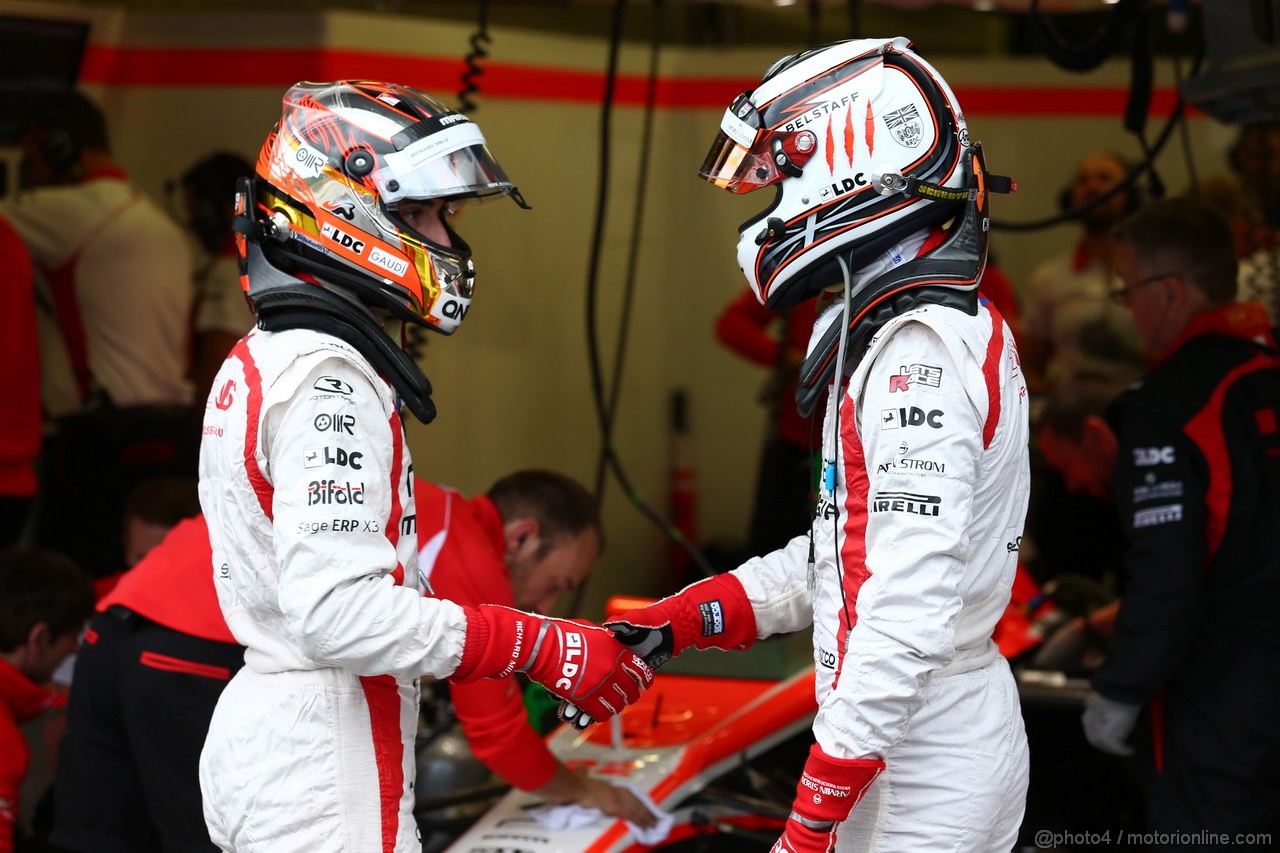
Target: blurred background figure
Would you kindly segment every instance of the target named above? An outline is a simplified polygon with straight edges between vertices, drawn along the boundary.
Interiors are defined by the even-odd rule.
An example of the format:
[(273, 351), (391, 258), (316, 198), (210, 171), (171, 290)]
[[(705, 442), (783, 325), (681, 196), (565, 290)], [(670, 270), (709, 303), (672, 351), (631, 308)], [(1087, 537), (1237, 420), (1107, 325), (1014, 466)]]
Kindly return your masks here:
[[(436, 596), (467, 607), (494, 604), (540, 613), (551, 613), (560, 597), (585, 582), (603, 546), (603, 531), (593, 495), (577, 482), (556, 472), (523, 469), (499, 479), (484, 495), (469, 499), (456, 491), (415, 479), (414, 497), (420, 546), (419, 571)], [(627, 789), (568, 770), (548, 749), (539, 732), (531, 725), (522, 698), (520, 677), (449, 683), (450, 694), (470, 750), (495, 774), (520, 789), (533, 792), (551, 803), (574, 803), (644, 827), (655, 823), (646, 806)], [(448, 794), (447, 790), (429, 790), (434, 779), (420, 779), (418, 797)]]
[(0, 422), (0, 549), (17, 544), (25, 528), (37, 490), (36, 464), (40, 450), (42, 423), (40, 404), (39, 360), (34, 301), (34, 283), (31, 259), (19, 236), (0, 215), (0, 315), (3, 319), (3, 332), (0, 336), (0, 386), (6, 389), (6, 415)]
[[(1110, 231), (1120, 219), (1140, 206), (1141, 200), (1136, 188), (1129, 188), (1079, 216), (1082, 232), (1074, 248), (1041, 264), (1032, 273), (1022, 299), (1022, 337), (1018, 340), (1022, 365), (1032, 392), (1043, 390), (1064, 375), (1086, 373), (1102, 374), (1126, 369), (1140, 358), (1141, 347), (1130, 316), (1107, 299), (1113, 284), (1110, 271), (1114, 244)], [(1063, 211), (1076, 209), (1114, 188), (1128, 174), (1128, 166), (1117, 154), (1101, 151), (1087, 155), (1077, 163), (1070, 183), (1059, 200)]]
[(191, 379), (194, 401), (198, 407), (207, 399), (212, 380), (233, 345), (253, 327), (255, 318), (241, 287), (239, 266), (231, 227), (236, 180), (253, 175), (253, 166), (244, 157), (228, 152), (217, 152), (200, 160), (182, 175), (178, 186), (181, 216), (203, 252), (194, 274), (195, 306), (193, 314)]
[(41, 465), (34, 542), (68, 554), (93, 577), (121, 571), (121, 521), (124, 501), (134, 485), (152, 476), (194, 472), (199, 437), (186, 376), (192, 291), (188, 248), (178, 226), (130, 182), (111, 154), (104, 115), (95, 103), (78, 92), (62, 92), (42, 97), (21, 125), (22, 175), (26, 191), (0, 209), (29, 250), (36, 272), (42, 399), (48, 423)]
[[(20, 726), (46, 711), (66, 704), (66, 695), (47, 686), (51, 676), (66, 656), (76, 651), (82, 627), (93, 609), (93, 592), (89, 578), (65, 556), (41, 549), (11, 548), (0, 552), (0, 852), (11, 853), (19, 843), (19, 792), (31, 761), (31, 750)], [(97, 779), (100, 784), (111, 784), (110, 780)]]
[(1243, 206), (1244, 220), (1248, 241), (1238, 253), (1241, 260), (1239, 271), (1239, 301), (1258, 301), (1264, 305), (1273, 324), (1280, 324), (1280, 201), (1280, 121), (1273, 120), (1244, 125), (1228, 156), (1232, 169), (1240, 177), (1240, 185), (1247, 203)]
[(1126, 386), (1109, 378), (1067, 377), (1050, 391), (1038, 419), (1037, 445), (1046, 462), (1058, 472), (1067, 492), (1084, 511), (1057, 514), (1040, 520), (1037, 529), (1040, 573), (1054, 594), (1073, 598), (1077, 615), (1051, 635), (1034, 660), (1039, 668), (1075, 671), (1097, 668), (1113, 634), (1125, 543), (1124, 532), (1114, 503), (1112, 486), (1116, 464), (1117, 440), (1107, 420), (1107, 410)]
[(243, 648), (236, 643), (222, 617), (214, 589), (211, 547), (203, 517), (182, 519), (100, 602), (74, 669), (66, 731), (58, 756), (53, 843), (70, 851), (129, 851), (133, 853), (216, 851), (205, 826), (198, 777), (198, 760), (216, 702), (227, 682), (243, 664)]
[[(1224, 218), (1200, 199), (1179, 198), (1156, 202), (1123, 221), (1116, 230), (1117, 295), (1131, 313), (1145, 345), (1161, 355), (1159, 363), (1112, 407), (1117, 443), (1114, 494), (1126, 535), (1125, 578), (1113, 645), (1104, 667), (1095, 677), (1083, 721), (1087, 739), (1102, 751), (1124, 756), (1140, 749), (1146, 769), (1147, 828), (1160, 832), (1263, 833), (1253, 850), (1269, 849), (1280, 828), (1280, 780), (1274, 771), (1280, 750), (1280, 682), (1274, 667), (1280, 645), (1280, 425), (1280, 351), (1261, 304), (1237, 301), (1237, 266), (1233, 233)], [(1130, 740), (1144, 707), (1150, 709), (1152, 741)]]
[(758, 399), (769, 409), (758, 469), (747, 545), (749, 554), (767, 553), (786, 544), (792, 538), (808, 530), (812, 516), (814, 467), (812, 458), (816, 450), (811, 435), (813, 420), (798, 413), (795, 400), (799, 367), (804, 358), (818, 310), (818, 300), (810, 300), (786, 311), (773, 311), (762, 306), (750, 288), (744, 288), (722, 311), (715, 325), (716, 340), (744, 358), (770, 370)]

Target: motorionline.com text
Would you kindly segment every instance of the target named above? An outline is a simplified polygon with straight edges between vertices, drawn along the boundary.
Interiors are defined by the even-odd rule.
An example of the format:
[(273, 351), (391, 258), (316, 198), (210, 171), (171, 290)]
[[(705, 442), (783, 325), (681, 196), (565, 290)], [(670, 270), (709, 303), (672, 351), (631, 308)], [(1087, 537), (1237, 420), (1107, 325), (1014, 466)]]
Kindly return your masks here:
[(1218, 845), (1226, 846), (1241, 845), (1270, 845), (1271, 834), (1257, 833), (1230, 834), (1205, 831), (1187, 832), (1143, 832), (1123, 830), (1094, 832), (1082, 831), (1077, 832), (1042, 830), (1036, 833), (1034, 839), (1037, 848), (1048, 849), (1063, 847), (1082, 847), (1114, 844), (1143, 846)]

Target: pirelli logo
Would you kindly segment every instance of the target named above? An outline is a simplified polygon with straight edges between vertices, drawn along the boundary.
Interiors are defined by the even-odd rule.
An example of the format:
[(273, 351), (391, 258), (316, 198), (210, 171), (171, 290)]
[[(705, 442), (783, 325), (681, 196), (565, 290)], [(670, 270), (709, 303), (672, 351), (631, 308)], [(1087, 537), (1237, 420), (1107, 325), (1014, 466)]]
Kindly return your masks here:
[(1165, 506), (1142, 510), (1134, 513), (1133, 526), (1139, 528), (1155, 526), (1182, 520), (1182, 504), (1174, 504)]
[(887, 492), (881, 491), (875, 496), (872, 502), (871, 512), (879, 513), (884, 512), (901, 513), (933, 517), (938, 517), (942, 501), (939, 496), (904, 492)]

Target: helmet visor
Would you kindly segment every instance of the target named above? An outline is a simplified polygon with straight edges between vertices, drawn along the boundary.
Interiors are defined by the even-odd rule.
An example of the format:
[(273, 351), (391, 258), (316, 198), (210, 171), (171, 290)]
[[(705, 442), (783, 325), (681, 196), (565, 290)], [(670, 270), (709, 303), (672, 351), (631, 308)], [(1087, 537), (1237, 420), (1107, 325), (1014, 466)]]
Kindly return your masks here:
[(710, 183), (737, 194), (745, 193), (777, 182), (782, 176), (768, 153), (767, 132), (762, 131), (763, 121), (751, 98), (750, 91), (739, 95), (726, 110), (722, 119), (719, 132), (699, 170), (699, 176)]
[(708, 182), (736, 194), (746, 193), (775, 183), (783, 177), (770, 156), (766, 146), (761, 146), (764, 150), (751, 149), (744, 147), (722, 130), (717, 136), (699, 170), (699, 176)]
[(480, 198), (513, 193), (514, 186), (488, 150), (479, 127), (468, 121), (459, 123), (413, 141), (402, 149), (386, 154), (383, 168), (379, 169), (375, 178), (383, 203), (391, 204), (402, 199), (455, 198), (461, 197)]

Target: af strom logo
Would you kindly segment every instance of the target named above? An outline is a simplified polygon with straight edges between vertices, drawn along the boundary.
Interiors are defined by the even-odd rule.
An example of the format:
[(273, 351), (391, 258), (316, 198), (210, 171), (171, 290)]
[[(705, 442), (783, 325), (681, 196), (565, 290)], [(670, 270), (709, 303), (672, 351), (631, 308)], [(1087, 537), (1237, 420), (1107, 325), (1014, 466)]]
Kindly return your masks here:
[(914, 104), (910, 104), (905, 107), (889, 112), (884, 115), (885, 124), (901, 145), (911, 148), (919, 147), (923, 138), (923, 130), (918, 108)]
[(215, 401), (216, 408), (222, 411), (228, 410), (234, 402), (234, 398), (236, 387), (236, 382), (228, 378), (221, 388)]

